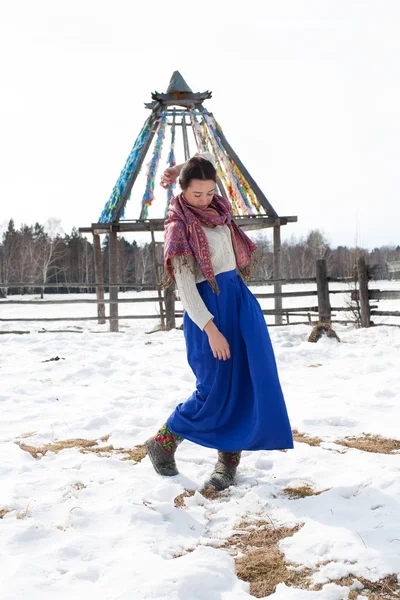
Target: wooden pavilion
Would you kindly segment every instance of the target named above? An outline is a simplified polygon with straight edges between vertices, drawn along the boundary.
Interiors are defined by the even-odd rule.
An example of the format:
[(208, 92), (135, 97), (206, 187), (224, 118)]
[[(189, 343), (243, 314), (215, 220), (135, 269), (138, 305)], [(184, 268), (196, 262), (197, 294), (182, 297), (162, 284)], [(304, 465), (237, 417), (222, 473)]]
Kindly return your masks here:
[[(163, 265), (157, 262), (156, 244), (155, 233), (163, 231), (168, 205), (174, 194), (175, 183), (165, 192), (161, 187), (157, 187), (157, 200), (155, 196), (155, 180), (166, 138), (169, 132), (169, 148), (167, 160), (162, 169), (188, 159), (197, 151), (210, 151), (217, 163), (217, 183), (218, 193), (229, 199), (232, 205), (234, 220), (245, 230), (273, 228), (274, 267), (275, 293), (281, 293), (280, 274), (281, 226), (298, 221), (296, 216), (279, 216), (229, 143), (212, 113), (204, 107), (204, 102), (212, 97), (211, 92), (193, 93), (179, 72), (174, 71), (166, 93), (153, 92), (151, 103), (146, 103), (145, 107), (151, 111), (138, 136), (124, 167), (98, 222), (94, 223), (89, 227), (80, 227), (79, 232), (93, 234), (99, 320), (105, 316), (103, 277), (100, 236), (104, 234), (109, 235), (109, 277), (110, 301), (110, 331), (118, 331), (118, 276), (117, 233), (136, 232), (147, 232), (151, 233), (153, 263), (157, 281), (161, 281)], [(145, 188), (137, 218), (126, 220), (124, 216), (127, 204), (131, 197), (143, 164), (148, 154), (149, 158)], [(160, 312), (162, 325), (169, 329), (175, 326), (174, 290), (166, 290), (165, 295), (159, 286)], [(181, 161), (176, 161), (178, 137), (183, 151)], [(282, 310), (282, 297), (275, 297), (275, 307), (277, 311)], [(276, 324), (281, 322), (281, 313), (275, 316)], [(164, 206), (160, 203), (162, 194), (166, 195)], [(163, 214), (153, 215), (155, 206)]]

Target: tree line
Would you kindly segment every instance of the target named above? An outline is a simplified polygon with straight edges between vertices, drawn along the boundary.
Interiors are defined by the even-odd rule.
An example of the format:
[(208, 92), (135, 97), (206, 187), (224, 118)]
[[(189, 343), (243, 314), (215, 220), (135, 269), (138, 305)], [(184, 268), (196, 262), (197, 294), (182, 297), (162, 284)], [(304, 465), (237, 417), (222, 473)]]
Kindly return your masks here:
[[(21, 294), (39, 290), (43, 294), (44, 285), (48, 293), (65, 293), (82, 291), (72, 284), (87, 284), (87, 290), (95, 281), (93, 244), (74, 227), (70, 234), (59, 233), (59, 222), (51, 220), (44, 225), (37, 223), (33, 226), (23, 225), (17, 229), (13, 220), (9, 220), (7, 229), (3, 233), (0, 245), (0, 293), (3, 297), (8, 294)], [(318, 230), (313, 230), (305, 237), (293, 236), (282, 243), (281, 254), (281, 277), (285, 279), (301, 279), (315, 276), (315, 267), (317, 259), (327, 259), (329, 276), (340, 278), (353, 278), (356, 261), (359, 256), (364, 256), (370, 266), (400, 260), (400, 246), (385, 246), (371, 250), (344, 246), (332, 248), (324, 234)], [(153, 250), (150, 243), (139, 246), (135, 240), (130, 242), (120, 236), (118, 240), (118, 279), (124, 284), (123, 288), (154, 286), (156, 282)], [(273, 278), (273, 252), (270, 233), (262, 232), (257, 235), (256, 242), (258, 246), (260, 258), (254, 269), (253, 278), (257, 281), (264, 281)], [(108, 284), (108, 236), (103, 236), (102, 241), (102, 254), (104, 282)], [(158, 261), (162, 262), (162, 247), (157, 245)], [(61, 288), (51, 288), (51, 284), (66, 284)]]

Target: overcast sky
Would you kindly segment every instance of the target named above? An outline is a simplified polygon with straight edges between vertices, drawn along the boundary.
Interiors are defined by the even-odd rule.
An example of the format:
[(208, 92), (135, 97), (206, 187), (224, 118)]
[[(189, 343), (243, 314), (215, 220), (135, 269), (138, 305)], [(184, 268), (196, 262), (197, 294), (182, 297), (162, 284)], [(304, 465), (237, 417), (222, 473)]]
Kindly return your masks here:
[[(386, 244), (400, 244), (400, 0), (265, 0), (188, 2), (179, 0), (146, 2), (131, 0), (2, 0), (0, 11), (1, 88), (0, 99), (0, 225), (13, 216), (17, 224), (43, 222), (50, 217), (60, 218), (65, 231), (97, 221), (148, 112), (143, 103), (151, 100), (151, 91), (166, 91), (173, 70), (179, 70), (193, 91), (211, 90), (214, 97), (205, 104), (222, 126), (227, 138), (280, 215), (298, 215), (299, 223), (284, 228), (284, 235), (306, 235), (311, 228), (321, 228), (333, 245), (356, 243), (370, 247)], [(138, 206), (128, 206), (126, 217), (136, 216)]]

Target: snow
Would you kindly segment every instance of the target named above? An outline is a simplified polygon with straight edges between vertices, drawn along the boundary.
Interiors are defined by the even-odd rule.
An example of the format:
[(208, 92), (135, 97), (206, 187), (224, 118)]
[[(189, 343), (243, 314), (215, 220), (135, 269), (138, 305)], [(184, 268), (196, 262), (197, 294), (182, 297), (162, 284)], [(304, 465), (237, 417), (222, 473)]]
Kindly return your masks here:
[[(280, 584), (270, 600), (347, 600), (349, 589), (332, 582), (348, 575), (375, 580), (400, 570), (400, 454), (377, 454), (346, 448), (337, 443), (342, 437), (370, 433), (399, 439), (400, 407), (400, 328), (384, 326), (365, 330), (336, 326), (343, 343), (323, 338), (316, 344), (308, 344), (309, 325), (270, 328), (292, 427), (323, 440), (320, 447), (297, 442), (292, 452), (245, 452), (235, 486), (223, 500), (208, 500), (198, 493), (186, 500), (186, 508), (175, 508), (173, 499), (187, 489), (200, 490), (215, 461), (215, 452), (185, 441), (178, 449), (177, 460), (181, 475), (167, 480), (155, 474), (147, 457), (140, 464), (122, 460), (118, 452), (106, 457), (69, 448), (37, 460), (17, 445), (19, 441), (35, 446), (72, 438), (98, 440), (109, 433), (114, 448), (132, 448), (154, 433), (177, 404), (191, 394), (195, 380), (187, 365), (182, 330), (146, 334), (156, 323), (156, 319), (144, 321), (123, 321), (122, 334), (106, 333), (108, 326), (94, 322), (38, 323), (2, 323), (2, 328), (31, 330), (31, 335), (2, 335), (0, 361), (0, 509), (10, 510), (0, 521), (0, 599), (15, 600), (29, 596), (31, 600), (84, 598), (91, 594), (98, 600), (245, 600), (251, 598), (248, 584), (236, 578), (233, 559), (221, 546), (243, 519), (269, 518), (277, 525), (305, 524), (298, 532), (279, 544), (289, 562), (315, 568), (314, 582), (324, 585), (320, 591), (297, 590)], [(94, 314), (94, 306), (3, 306), (2, 316), (81, 316)], [(292, 501), (283, 493), (284, 487), (309, 484), (322, 494)], [(156, 314), (157, 304), (122, 305), (126, 315), (138, 310)], [(81, 333), (38, 333), (41, 327), (75, 330)], [(396, 308), (396, 302), (380, 302), (380, 309)], [(60, 361), (43, 362), (58, 355)], [(394, 281), (386, 287), (396, 289)]]

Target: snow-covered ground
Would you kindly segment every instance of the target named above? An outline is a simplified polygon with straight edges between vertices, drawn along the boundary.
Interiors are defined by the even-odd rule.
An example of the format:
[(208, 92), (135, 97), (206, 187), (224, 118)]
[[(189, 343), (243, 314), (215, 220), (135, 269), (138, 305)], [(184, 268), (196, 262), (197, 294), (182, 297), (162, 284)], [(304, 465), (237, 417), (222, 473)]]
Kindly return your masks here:
[[(305, 325), (270, 328), (292, 426), (300, 432), (322, 438), (321, 447), (296, 442), (293, 452), (245, 452), (237, 481), (225, 501), (204, 499), (199, 493), (186, 501), (187, 508), (175, 508), (173, 499), (187, 489), (200, 489), (215, 462), (215, 452), (184, 441), (178, 450), (177, 459), (181, 474), (169, 480), (156, 476), (147, 457), (140, 463), (122, 460), (118, 452), (106, 457), (67, 449), (36, 459), (17, 445), (20, 440), (33, 446), (74, 438), (97, 440), (109, 434), (107, 443), (117, 448), (132, 448), (154, 433), (177, 404), (191, 394), (195, 380), (186, 363), (183, 333), (178, 330), (146, 334), (157, 320), (123, 322), (123, 334), (97, 333), (108, 329), (93, 322), (39, 323), (1, 323), (1, 329), (31, 329), (31, 335), (0, 335), (0, 510), (10, 510), (0, 520), (0, 600), (64, 600), (93, 598), (103, 600), (249, 600), (249, 586), (236, 578), (233, 558), (220, 545), (243, 519), (265, 518), (277, 525), (305, 524), (296, 534), (282, 541), (280, 547), (289, 562), (315, 567), (314, 582), (325, 584), (321, 591), (307, 592), (280, 585), (270, 599), (346, 600), (350, 589), (329, 582), (350, 574), (372, 580), (400, 571), (400, 454), (384, 455), (346, 448), (335, 443), (345, 437), (369, 433), (400, 439), (400, 328), (383, 326), (368, 330), (337, 326), (342, 343), (324, 338), (314, 345), (306, 341), (311, 328)], [(94, 314), (94, 305), (29, 306), (0, 306), (1, 316), (80, 316)], [(308, 483), (323, 494), (291, 501), (282, 490)], [(138, 304), (120, 307), (127, 315), (138, 309), (156, 312), (156, 305)], [(41, 327), (74, 329), (80, 333), (37, 333)], [(397, 302), (380, 303), (380, 309), (396, 308)], [(394, 282), (388, 282), (387, 288), (396, 290)], [(57, 356), (59, 361), (42, 362)], [(382, 282), (372, 287), (385, 289)]]

